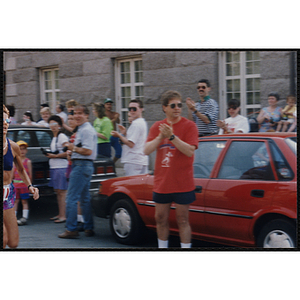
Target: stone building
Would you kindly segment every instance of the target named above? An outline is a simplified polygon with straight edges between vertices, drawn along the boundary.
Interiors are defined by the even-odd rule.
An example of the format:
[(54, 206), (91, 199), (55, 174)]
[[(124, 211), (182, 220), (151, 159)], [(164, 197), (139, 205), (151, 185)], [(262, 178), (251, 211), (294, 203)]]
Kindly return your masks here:
[[(226, 101), (232, 98), (237, 98), (241, 100), (241, 115), (250, 116), (262, 107), (267, 105), (267, 96), (270, 91), (278, 91), (281, 97), (280, 105), (284, 105), (286, 96), (290, 94), (296, 94), (296, 51), (259, 51), (179, 50), (94, 50), (75, 51), (71, 50), (25, 51), (14, 50), (4, 52), (5, 95), (4, 100), (6, 104), (14, 104), (16, 108), (15, 119), (22, 121), (23, 112), (30, 110), (36, 121), (39, 117), (40, 104), (47, 102), (54, 114), (56, 103), (64, 104), (68, 99), (75, 99), (81, 103), (89, 105), (95, 102), (101, 102), (108, 97), (113, 99), (116, 111), (121, 112), (123, 125), (127, 123), (127, 108), (129, 100), (137, 97), (145, 102), (145, 118), (148, 122), (149, 127), (157, 120), (162, 119), (164, 115), (161, 108), (160, 97), (166, 90), (173, 89), (178, 91), (182, 94), (183, 98), (190, 97), (195, 100), (199, 100), (196, 88), (197, 83), (202, 77), (210, 80), (212, 87), (211, 97), (219, 103), (220, 110), (219, 117), (222, 119), (226, 117)], [(186, 106), (183, 111), (183, 115), (187, 116)]]

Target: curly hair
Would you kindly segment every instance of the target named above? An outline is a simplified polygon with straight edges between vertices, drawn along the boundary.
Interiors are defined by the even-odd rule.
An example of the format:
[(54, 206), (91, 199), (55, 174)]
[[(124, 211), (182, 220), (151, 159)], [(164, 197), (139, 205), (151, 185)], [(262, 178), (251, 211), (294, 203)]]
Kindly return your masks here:
[(10, 115), (10, 113), (7, 107), (3, 104), (3, 112), (7, 114), (9, 117)]
[(101, 102), (100, 104), (94, 103), (93, 106), (93, 108), (96, 112), (98, 118), (102, 119), (105, 115), (105, 108), (103, 104)]

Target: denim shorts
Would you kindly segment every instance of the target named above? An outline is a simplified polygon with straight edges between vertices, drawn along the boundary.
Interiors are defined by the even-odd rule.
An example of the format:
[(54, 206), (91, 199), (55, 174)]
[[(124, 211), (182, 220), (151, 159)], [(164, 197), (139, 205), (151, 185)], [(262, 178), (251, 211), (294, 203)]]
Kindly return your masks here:
[(50, 179), (49, 186), (52, 187), (54, 188), (52, 189), (67, 190), (68, 188), (68, 184), (66, 175), (67, 171), (67, 168), (53, 168), (55, 169), (50, 169)]
[(153, 200), (155, 203), (164, 204), (175, 202), (175, 203), (184, 205), (186, 204), (190, 204), (196, 200), (195, 193), (194, 189), (193, 191), (189, 192), (176, 193), (172, 193), (164, 194), (153, 192)]

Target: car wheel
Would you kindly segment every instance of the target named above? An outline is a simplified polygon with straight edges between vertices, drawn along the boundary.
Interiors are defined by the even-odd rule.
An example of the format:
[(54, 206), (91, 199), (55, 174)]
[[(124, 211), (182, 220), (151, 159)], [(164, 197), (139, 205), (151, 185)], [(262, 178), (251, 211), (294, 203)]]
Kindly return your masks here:
[(296, 238), (295, 229), (290, 222), (283, 220), (277, 219), (268, 223), (263, 227), (258, 236), (257, 241), (257, 246), (264, 248), (294, 248), (296, 244)]
[(116, 202), (112, 207), (110, 214), (110, 228), (116, 240), (120, 243), (128, 245), (136, 243), (139, 239), (143, 225), (142, 221), (135, 206), (129, 200), (121, 199)]

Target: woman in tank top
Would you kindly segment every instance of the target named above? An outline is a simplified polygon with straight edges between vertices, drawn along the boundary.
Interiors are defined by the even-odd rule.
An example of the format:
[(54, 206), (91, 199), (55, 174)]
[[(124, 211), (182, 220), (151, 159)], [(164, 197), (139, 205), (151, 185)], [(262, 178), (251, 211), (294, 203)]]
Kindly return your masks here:
[(11, 248), (15, 248), (18, 246), (19, 238), (19, 234), (17, 222), (14, 209), (15, 191), (14, 186), (12, 182), (13, 176), (13, 162), (15, 165), (21, 178), (28, 188), (29, 192), (32, 194), (35, 200), (39, 198), (39, 190), (31, 185), (31, 181), (26, 172), (23, 166), (20, 154), (20, 149), (18, 145), (14, 142), (6, 138), (10, 121), (9, 116), (9, 111), (4, 104), (3, 107), (3, 250), (7, 245)]

